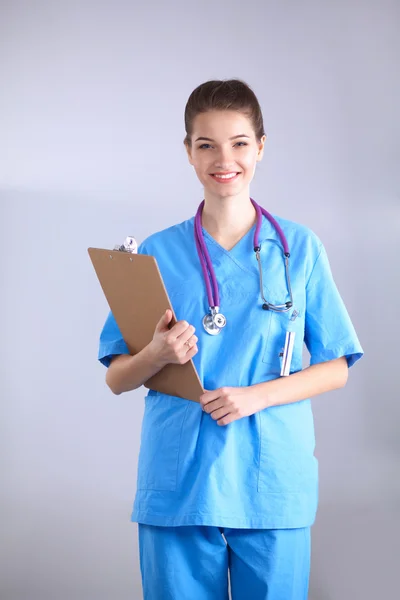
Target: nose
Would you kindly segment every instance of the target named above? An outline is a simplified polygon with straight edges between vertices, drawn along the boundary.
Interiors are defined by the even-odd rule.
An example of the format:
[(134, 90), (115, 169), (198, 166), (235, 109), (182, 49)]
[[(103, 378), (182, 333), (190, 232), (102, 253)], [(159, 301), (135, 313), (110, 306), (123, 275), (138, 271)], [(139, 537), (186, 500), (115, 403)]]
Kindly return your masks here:
[(232, 148), (221, 148), (218, 152), (215, 163), (215, 167), (222, 169), (227, 170), (235, 164), (235, 161), (232, 152)]

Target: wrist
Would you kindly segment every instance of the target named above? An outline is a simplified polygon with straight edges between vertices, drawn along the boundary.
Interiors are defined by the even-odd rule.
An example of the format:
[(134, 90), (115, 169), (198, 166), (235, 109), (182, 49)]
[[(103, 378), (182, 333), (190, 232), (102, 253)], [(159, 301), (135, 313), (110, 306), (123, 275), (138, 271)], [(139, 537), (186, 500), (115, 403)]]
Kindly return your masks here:
[(259, 411), (274, 406), (276, 402), (276, 398), (274, 396), (274, 391), (270, 385), (271, 381), (266, 381), (252, 386), (258, 407)]
[(145, 352), (148, 359), (151, 364), (156, 366), (158, 370), (161, 370), (165, 365), (166, 367), (167, 362), (161, 358), (159, 352), (156, 347), (153, 340), (144, 348), (144, 352)]

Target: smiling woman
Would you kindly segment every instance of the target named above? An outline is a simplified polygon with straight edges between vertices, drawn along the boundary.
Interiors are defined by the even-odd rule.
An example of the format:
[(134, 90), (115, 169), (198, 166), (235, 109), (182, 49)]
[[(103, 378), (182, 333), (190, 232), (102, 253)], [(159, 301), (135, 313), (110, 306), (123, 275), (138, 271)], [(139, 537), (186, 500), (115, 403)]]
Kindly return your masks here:
[[(210, 175), (220, 183), (227, 183), (237, 178), (238, 175), (240, 175), (241, 171), (229, 171), (225, 172), (219, 171), (215, 173), (210, 173)], [(234, 147), (244, 147), (248, 145), (245, 141), (235, 142)], [(239, 134), (239, 135), (231, 137), (229, 141), (235, 140), (239, 138), (248, 138), (248, 136), (244, 134)], [(215, 141), (209, 138), (203, 137), (196, 138), (196, 142), (203, 140), (206, 140), (215, 143)], [(199, 147), (200, 150), (212, 148), (209, 144), (201, 144)]]
[[(258, 139), (254, 130), (253, 125), (248, 116), (248, 111), (240, 111), (233, 109), (209, 110), (192, 115), (192, 121), (189, 125), (191, 136), (186, 135), (185, 144), (190, 164), (192, 164), (200, 181), (213, 196), (220, 197), (237, 196), (247, 190), (255, 170), (256, 163), (262, 159), (266, 136), (263, 132)], [(190, 118), (190, 100), (187, 110), (187, 122)], [(207, 225), (207, 211), (205, 211), (203, 224)], [(231, 235), (234, 225), (232, 221), (229, 230)], [(216, 226), (223, 226), (219, 218)], [(236, 213), (236, 219), (239, 224), (238, 214)]]
[[(205, 191), (194, 217), (150, 235), (138, 248), (139, 253), (155, 256), (179, 322), (169, 329), (171, 314), (161, 315), (152, 341), (142, 352), (123, 361), (110, 361), (113, 355), (130, 354), (111, 313), (100, 336), (99, 360), (110, 369), (109, 380), (119, 393), (141, 386), (144, 374), (153, 373), (170, 363), (193, 361), (205, 391), (198, 403), (150, 391), (146, 398), (138, 470), (138, 482), (131, 520), (139, 523), (140, 560), (145, 600), (156, 598), (228, 600), (228, 567), (233, 597), (237, 600), (282, 600), (307, 598), (310, 562), (310, 528), (315, 519), (318, 497), (318, 462), (314, 455), (314, 429), (310, 397), (345, 385), (349, 368), (364, 354), (336, 285), (322, 241), (309, 228), (270, 213), (250, 197), (250, 185), (258, 162), (262, 160), (266, 138), (260, 105), (252, 89), (241, 80), (204, 82), (191, 93), (185, 109), (185, 145), (188, 159)], [(302, 370), (302, 353), (305, 345), (311, 354), (310, 366)]]

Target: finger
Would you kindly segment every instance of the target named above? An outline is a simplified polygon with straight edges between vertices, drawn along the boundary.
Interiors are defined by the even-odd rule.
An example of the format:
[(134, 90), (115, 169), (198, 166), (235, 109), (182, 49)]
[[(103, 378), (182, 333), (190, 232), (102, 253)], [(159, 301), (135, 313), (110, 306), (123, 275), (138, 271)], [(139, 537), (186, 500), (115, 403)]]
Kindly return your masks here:
[(177, 339), (181, 334), (187, 330), (190, 325), (187, 321), (181, 321), (183, 320), (179, 321), (170, 329), (169, 334), (173, 339)]
[(195, 345), (185, 354), (184, 359), (185, 360), (181, 363), (184, 364), (193, 358), (194, 355), (198, 352), (198, 348), (197, 345)]
[(156, 326), (156, 331), (160, 331), (166, 329), (169, 322), (171, 321), (172, 317), (172, 311), (168, 308), (163, 315), (161, 317)]
[(223, 407), (224, 405), (223, 401), (219, 398), (215, 400), (210, 402), (209, 402), (203, 406), (203, 410), (207, 413), (211, 415), (213, 412)]
[(220, 397), (221, 393), (219, 388), (216, 390), (210, 391), (206, 391), (205, 394), (201, 395), (200, 398), (200, 403), (204, 406), (210, 402), (215, 400)]
[(184, 343), (184, 347), (188, 353), (195, 345), (196, 345), (198, 340), (197, 336), (192, 336)]
[(195, 327), (191, 325), (185, 330), (185, 331), (178, 336), (177, 340), (183, 344), (184, 344), (190, 340), (193, 336), (195, 331)]
[(210, 416), (213, 420), (217, 421), (222, 419), (230, 414), (230, 410), (228, 407), (224, 406), (212, 412)]
[(239, 417), (235, 414), (237, 413), (229, 413), (229, 414), (223, 417), (217, 421), (217, 425), (220, 426), (225, 426), (239, 419)]

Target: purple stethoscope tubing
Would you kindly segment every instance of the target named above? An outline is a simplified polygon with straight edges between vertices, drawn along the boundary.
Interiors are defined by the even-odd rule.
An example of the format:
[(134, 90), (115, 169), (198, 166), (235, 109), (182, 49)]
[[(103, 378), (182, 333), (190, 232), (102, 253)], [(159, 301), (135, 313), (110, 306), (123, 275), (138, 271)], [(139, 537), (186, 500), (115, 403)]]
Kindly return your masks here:
[[(220, 302), (218, 286), (213, 266), (204, 238), (202, 230), (201, 217), (205, 201), (204, 199), (199, 206), (195, 218), (194, 225), (196, 246), (202, 269), (206, 286), (209, 305), (210, 309), (218, 307)], [(250, 199), (255, 209), (257, 218), (254, 236), (254, 250), (257, 254), (258, 260), (260, 248), (259, 243), (259, 234), (262, 222), (262, 214), (266, 217), (275, 228), (280, 238), (283, 248), (290, 295), (291, 294), (289, 273), (288, 272), (288, 259), (290, 255), (288, 243), (282, 229), (276, 220), (267, 210), (259, 206), (251, 197)], [(212, 288), (210, 283), (211, 278)]]

